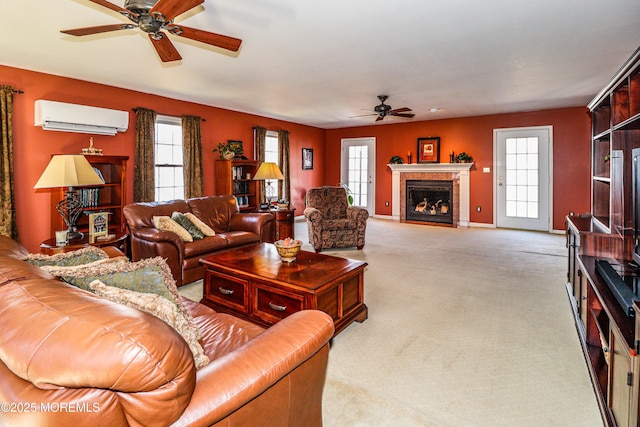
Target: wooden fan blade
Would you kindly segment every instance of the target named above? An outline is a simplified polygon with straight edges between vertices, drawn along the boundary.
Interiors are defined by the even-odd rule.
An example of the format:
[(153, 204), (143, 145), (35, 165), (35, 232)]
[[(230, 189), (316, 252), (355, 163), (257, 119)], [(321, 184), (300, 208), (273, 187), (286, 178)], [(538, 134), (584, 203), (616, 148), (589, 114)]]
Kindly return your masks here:
[(120, 30), (129, 29), (135, 28), (135, 25), (129, 24), (113, 24), (107, 25), (88, 27), (68, 30), (63, 30), (60, 32), (67, 34), (75, 36), (82, 36), (101, 33)]
[(415, 114), (411, 113), (397, 113), (392, 115), (396, 116), (401, 117), (411, 118), (415, 116)]
[(242, 40), (232, 37), (209, 32), (207, 31), (181, 26), (175, 25), (169, 27), (166, 29), (175, 35), (184, 37), (218, 47), (235, 52), (239, 50)]
[(149, 15), (154, 16), (154, 13), (158, 13), (162, 15), (165, 21), (171, 21), (177, 16), (203, 3), (205, 0), (160, 0), (149, 10)]
[(367, 114), (351, 116), (348, 118), (355, 118), (369, 116), (379, 115), (376, 113), (369, 113), (371, 114)]
[(149, 34), (149, 37), (160, 58), (164, 62), (169, 62), (183, 59), (168, 37), (161, 33), (157, 33), (162, 35), (162, 37), (158, 37), (157, 35), (153, 34)]
[(376, 119), (375, 121), (378, 122), (376, 121), (380, 121), (384, 119), (384, 116), (379, 115)]
[(138, 14), (120, 7), (106, 0), (89, 0), (94, 3), (112, 10), (130, 18), (134, 18), (138, 17)]
[(413, 111), (410, 108), (406, 107), (401, 107), (403, 108), (394, 109), (390, 111), (390, 113), (395, 114), (395, 113), (404, 112)]

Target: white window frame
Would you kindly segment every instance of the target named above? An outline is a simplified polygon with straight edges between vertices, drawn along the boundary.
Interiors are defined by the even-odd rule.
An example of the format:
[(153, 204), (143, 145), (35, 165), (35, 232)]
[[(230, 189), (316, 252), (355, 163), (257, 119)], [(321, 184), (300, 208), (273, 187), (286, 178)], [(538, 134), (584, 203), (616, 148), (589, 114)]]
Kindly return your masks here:
[[(272, 131), (268, 130), (266, 133), (265, 144), (265, 152), (264, 150), (265, 157), (264, 161), (276, 163), (280, 169), (281, 165), (279, 159), (279, 140), (277, 131)], [(271, 185), (275, 190), (277, 199), (280, 199), (278, 180), (265, 180), (265, 185)]]
[[(161, 115), (157, 115), (155, 123), (154, 148), (155, 199), (155, 201), (165, 201), (177, 199), (184, 199), (184, 177), (183, 170), (184, 166), (183, 151), (182, 128), (182, 120), (180, 117)], [(158, 135), (159, 129), (159, 125), (165, 125), (176, 126), (180, 128), (180, 136), (175, 132), (170, 137), (171, 141), (164, 140)], [(171, 161), (158, 162), (158, 151), (160, 146), (164, 146), (165, 150), (167, 145), (173, 146), (172, 154), (167, 157), (171, 157)]]

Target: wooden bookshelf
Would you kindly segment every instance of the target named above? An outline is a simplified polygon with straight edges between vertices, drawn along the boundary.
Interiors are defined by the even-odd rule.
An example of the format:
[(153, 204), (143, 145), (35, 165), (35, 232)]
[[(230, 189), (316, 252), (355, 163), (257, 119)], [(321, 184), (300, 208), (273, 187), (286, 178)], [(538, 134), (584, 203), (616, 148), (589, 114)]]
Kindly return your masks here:
[[(97, 212), (109, 212), (109, 232), (119, 234), (126, 233), (126, 224), (123, 214), (123, 207), (126, 202), (126, 177), (128, 156), (112, 156), (84, 155), (90, 164), (99, 171), (105, 181), (104, 185), (80, 187), (75, 187), (84, 203), (83, 213), (78, 220), (77, 227), (79, 232), (88, 232), (89, 226), (88, 213)], [(67, 228), (62, 218), (56, 210), (56, 204), (66, 196), (65, 189), (61, 188), (53, 191), (51, 198), (51, 236), (57, 230), (63, 230)]]
[(246, 160), (217, 160), (215, 163), (215, 187), (216, 195), (234, 195), (242, 212), (256, 212), (259, 204), (257, 192), (258, 188), (258, 182), (253, 179), (258, 169), (260, 163), (256, 161)]

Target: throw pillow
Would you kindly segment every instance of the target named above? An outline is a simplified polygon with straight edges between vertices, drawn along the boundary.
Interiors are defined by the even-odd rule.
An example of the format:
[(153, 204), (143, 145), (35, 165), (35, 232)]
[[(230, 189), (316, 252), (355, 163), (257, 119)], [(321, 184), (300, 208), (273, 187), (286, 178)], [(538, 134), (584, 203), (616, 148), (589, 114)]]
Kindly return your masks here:
[(195, 325), (194, 321), (182, 303), (177, 287), (167, 263), (162, 257), (154, 257), (135, 262), (105, 263), (98, 262), (80, 266), (65, 267), (53, 266), (43, 266), (42, 268), (70, 284), (91, 292), (90, 283), (95, 280), (99, 280), (107, 285), (139, 292), (157, 294), (167, 299), (176, 305), (179, 311), (183, 314)]
[(215, 231), (210, 227), (206, 224), (199, 218), (191, 212), (188, 212), (184, 214), (205, 236), (215, 236)]
[(182, 213), (178, 212), (172, 212), (171, 219), (178, 223), (181, 226), (191, 235), (194, 240), (199, 240), (204, 238), (204, 234), (200, 230), (200, 229), (196, 227), (192, 221)]
[(153, 216), (153, 222), (155, 227), (160, 230), (173, 232), (179, 236), (184, 242), (193, 242), (193, 237), (189, 234), (190, 233), (168, 216)]
[(209, 359), (204, 353), (204, 349), (198, 340), (199, 332), (191, 320), (182, 314), (172, 302), (158, 295), (138, 292), (106, 285), (99, 280), (95, 280), (88, 285), (97, 295), (105, 298), (117, 303), (129, 306), (148, 313), (160, 319), (166, 323), (179, 333), (188, 345), (193, 355), (195, 364), (197, 370), (209, 363)]
[(88, 247), (73, 251), (51, 255), (39, 254), (28, 254), (23, 260), (38, 267), (47, 265), (60, 266), (73, 266), (86, 264), (103, 259), (109, 258), (108, 254), (100, 248), (92, 246), (88, 246)]

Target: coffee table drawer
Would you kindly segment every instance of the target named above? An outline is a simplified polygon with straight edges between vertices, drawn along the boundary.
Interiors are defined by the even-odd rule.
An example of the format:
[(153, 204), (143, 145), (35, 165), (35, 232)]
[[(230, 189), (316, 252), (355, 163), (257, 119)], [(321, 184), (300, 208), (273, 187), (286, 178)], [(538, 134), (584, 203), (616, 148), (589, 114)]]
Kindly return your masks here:
[(221, 273), (208, 270), (206, 273), (207, 277), (205, 291), (205, 295), (207, 299), (212, 301), (217, 304), (227, 307), (240, 312), (248, 314), (249, 310), (248, 297), (248, 281), (232, 276)]
[(278, 292), (272, 289), (266, 289), (256, 286), (255, 291), (254, 315), (255, 315), (269, 322), (276, 322), (304, 308), (304, 303), (303, 298), (293, 294), (287, 294)]

